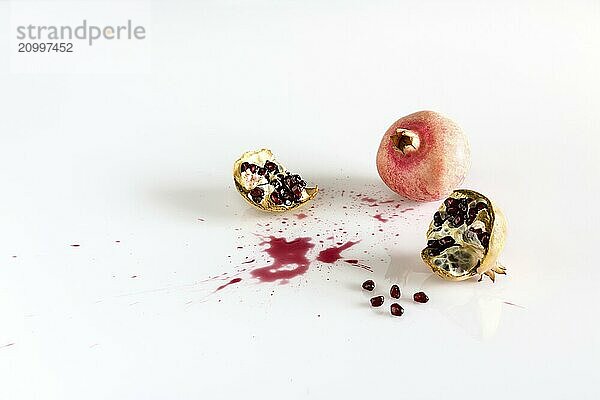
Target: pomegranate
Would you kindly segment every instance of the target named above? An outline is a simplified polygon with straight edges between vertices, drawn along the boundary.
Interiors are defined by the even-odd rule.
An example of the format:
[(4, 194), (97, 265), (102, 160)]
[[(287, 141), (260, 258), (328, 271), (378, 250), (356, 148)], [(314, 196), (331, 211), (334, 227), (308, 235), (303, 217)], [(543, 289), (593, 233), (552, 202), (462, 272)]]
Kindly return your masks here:
[(504, 244), (506, 233), (506, 221), (501, 210), (482, 194), (469, 190), (456, 190), (447, 198), (434, 215), (427, 232), (427, 246), (421, 253), (423, 260), (435, 273), (447, 280), (460, 281), (479, 275), (480, 281), (485, 273), (493, 282), (496, 274), (506, 274), (505, 269), (497, 261)]
[(306, 183), (298, 174), (292, 174), (276, 161), (271, 151), (267, 149), (262, 149), (255, 151), (249, 151), (243, 154), (234, 164), (233, 173), (236, 189), (248, 203), (262, 210), (269, 211), (283, 211), (296, 209), (315, 197), (318, 192), (318, 187), (307, 187)]
[(459, 126), (451, 120), (433, 111), (420, 111), (399, 119), (388, 129), (383, 137), (378, 150), (376, 162), (379, 175), (387, 186), (395, 192), (407, 198), (417, 201), (433, 201), (442, 199), (448, 195), (463, 182), (470, 166), (470, 151), (468, 139)]

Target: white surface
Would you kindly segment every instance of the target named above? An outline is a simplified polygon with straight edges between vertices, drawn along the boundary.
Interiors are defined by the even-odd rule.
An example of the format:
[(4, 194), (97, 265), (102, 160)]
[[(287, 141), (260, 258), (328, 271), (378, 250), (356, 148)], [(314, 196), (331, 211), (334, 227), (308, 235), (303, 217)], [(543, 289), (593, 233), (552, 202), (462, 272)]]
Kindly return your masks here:
[[(132, 399), (394, 397), (415, 399), (598, 398), (598, 308), (598, 161), (600, 117), (600, 2), (496, 2), (338, 2), (148, 2), (153, 20), (148, 30), (152, 67), (144, 74), (9, 74), (7, 29), (2, 29), (0, 73), (0, 399)], [(430, 279), (417, 260), (427, 222), (434, 203), (387, 223), (385, 235), (370, 214), (342, 209), (343, 200), (327, 197), (344, 189), (392, 196), (379, 181), (373, 162), (381, 135), (395, 119), (420, 109), (434, 109), (455, 118), (471, 137), (473, 166), (465, 186), (485, 193), (502, 205), (509, 220), (509, 239), (502, 259), (510, 274), (491, 282), (452, 284)], [(328, 234), (338, 221), (364, 240), (343, 254), (369, 262), (381, 289), (405, 277), (404, 296), (423, 286), (432, 300), (422, 307), (405, 300), (405, 315), (399, 320), (365, 306), (368, 298), (358, 287), (369, 273), (340, 264), (328, 267), (313, 263), (308, 273), (286, 285), (256, 284), (250, 278), (207, 298), (217, 284), (202, 279), (231, 270), (248, 255), (269, 263), (252, 233), (274, 217), (251, 211), (232, 189), (230, 171), (233, 160), (244, 150), (268, 145), (284, 162), (324, 188), (310, 217), (285, 232), (285, 236)], [(0, 23), (7, 27), (9, 3), (1, 2)]]

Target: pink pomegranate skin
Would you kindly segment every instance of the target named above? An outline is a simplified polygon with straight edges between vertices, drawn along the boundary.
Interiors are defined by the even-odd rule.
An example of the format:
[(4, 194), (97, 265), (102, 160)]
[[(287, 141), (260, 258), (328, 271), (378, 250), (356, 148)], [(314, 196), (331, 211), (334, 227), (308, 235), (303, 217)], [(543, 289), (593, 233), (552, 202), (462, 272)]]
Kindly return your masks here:
[(387, 186), (395, 192), (407, 198), (417, 201), (425, 202), (439, 200), (445, 198), (463, 182), (470, 166), (470, 150), (467, 137), (455, 122), (433, 111), (420, 111), (399, 119), (388, 129), (383, 137), (378, 150), (376, 162), (379, 175)]

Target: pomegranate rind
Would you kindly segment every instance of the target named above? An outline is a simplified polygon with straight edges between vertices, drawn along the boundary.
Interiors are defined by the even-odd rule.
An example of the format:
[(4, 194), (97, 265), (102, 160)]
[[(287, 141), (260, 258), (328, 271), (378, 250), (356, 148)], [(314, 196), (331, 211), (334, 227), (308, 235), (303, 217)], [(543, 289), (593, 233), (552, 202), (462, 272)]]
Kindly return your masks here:
[[(450, 119), (434, 111), (419, 111), (401, 118), (391, 125), (382, 138), (377, 154), (376, 162), (378, 173), (385, 184), (393, 191), (406, 198), (421, 202), (437, 201), (447, 197), (451, 192), (463, 182), (470, 167), (470, 148), (468, 139), (459, 125)], [(393, 138), (399, 130), (407, 130), (418, 134), (420, 144), (418, 150), (403, 153), (394, 146)]]
[[(504, 247), (507, 229), (507, 222), (504, 214), (501, 209), (492, 203), (492, 205), (495, 216), (493, 228), (491, 233), (490, 242), (487, 253), (477, 271), (477, 273), (481, 275), (491, 270), (494, 270), (498, 265), (498, 258)], [(499, 267), (502, 271), (503, 268)]]
[[(474, 221), (481, 221), (485, 226), (486, 230), (490, 235), (489, 243), (487, 248), (483, 248), (483, 255), (479, 259), (479, 266), (475, 264), (458, 275), (445, 270), (434, 262), (439, 256), (431, 255), (426, 247), (421, 253), (422, 258), (431, 270), (444, 279), (452, 281), (462, 281), (478, 275), (486, 274), (494, 281), (494, 272), (504, 274), (504, 270), (498, 263), (498, 258), (504, 246), (506, 235), (507, 225), (505, 217), (502, 211), (490, 200), (485, 196), (480, 193), (471, 190), (461, 189), (454, 192), (448, 197), (458, 199), (465, 197), (480, 202), (485, 202), (487, 209), (479, 213)], [(426, 236), (428, 240), (440, 236), (448, 235), (448, 231), (444, 231), (432, 221), (427, 231)], [(465, 252), (481, 252), (481, 246), (478, 250), (459, 239), (458, 235), (453, 236), (461, 242), (460, 251)], [(445, 204), (441, 204), (437, 211), (441, 212), (445, 211)], [(457, 232), (460, 232), (459, 228), (455, 228)], [(448, 252), (450, 248), (443, 251)], [(477, 253), (472, 255), (476, 257)]]
[(270, 197), (270, 191), (265, 192), (263, 200), (258, 203), (253, 201), (249, 196), (250, 191), (257, 186), (254, 182), (246, 180), (240, 169), (242, 162), (246, 162), (257, 165), (263, 166), (267, 160), (274, 163), (279, 167), (280, 171), (288, 171), (280, 162), (278, 162), (275, 158), (271, 150), (263, 148), (258, 150), (244, 152), (234, 163), (233, 168), (233, 176), (236, 189), (238, 192), (247, 203), (260, 210), (270, 212), (283, 212), (298, 209), (314, 198), (318, 192), (318, 186), (310, 187), (306, 187), (302, 192), (302, 196), (300, 202), (292, 204), (291, 206), (278, 205), (273, 203)]

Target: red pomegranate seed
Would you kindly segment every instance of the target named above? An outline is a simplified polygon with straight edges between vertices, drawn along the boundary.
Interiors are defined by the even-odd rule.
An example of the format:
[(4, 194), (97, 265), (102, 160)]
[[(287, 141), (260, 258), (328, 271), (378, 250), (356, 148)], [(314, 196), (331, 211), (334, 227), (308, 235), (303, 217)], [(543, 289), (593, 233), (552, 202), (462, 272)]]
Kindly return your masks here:
[(414, 301), (420, 303), (424, 303), (428, 302), (429, 299), (427, 295), (423, 292), (418, 292), (413, 295), (413, 297)]
[(400, 289), (398, 285), (392, 285), (390, 289), (390, 296), (393, 298), (398, 299), (402, 296), (401, 295)]
[(382, 296), (377, 296), (370, 299), (370, 302), (373, 307), (380, 307), (384, 302), (384, 297)]
[(390, 307), (391, 314), (395, 316), (399, 316), (403, 315), (404, 310), (403, 309), (399, 304), (395, 303), (393, 303)]
[(362, 287), (364, 289), (370, 291), (374, 290), (375, 286), (375, 284), (373, 280), (365, 280), (367, 281), (363, 282)]

